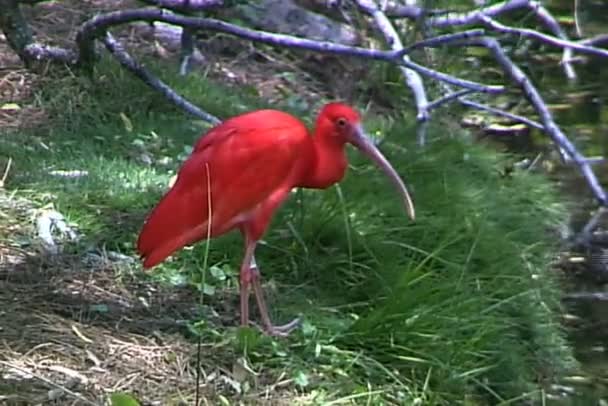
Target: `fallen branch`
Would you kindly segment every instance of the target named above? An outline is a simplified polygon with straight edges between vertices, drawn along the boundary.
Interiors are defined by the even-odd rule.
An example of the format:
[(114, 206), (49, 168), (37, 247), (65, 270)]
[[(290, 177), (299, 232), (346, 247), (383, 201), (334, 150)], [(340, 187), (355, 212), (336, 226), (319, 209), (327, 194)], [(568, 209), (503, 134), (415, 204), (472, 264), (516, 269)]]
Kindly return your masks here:
[(125, 68), (154, 89), (158, 91), (171, 102), (187, 112), (205, 121), (215, 125), (221, 122), (218, 118), (202, 110), (179, 95), (174, 90), (152, 74), (143, 66), (137, 63), (125, 50), (117, 40), (108, 32), (104, 37), (102, 41), (108, 50), (119, 62)]
[(490, 86), (459, 78), (404, 60), (405, 51), (384, 51), (358, 47), (354, 47), (323, 41), (318, 41), (287, 35), (254, 30), (227, 23), (216, 19), (189, 17), (177, 15), (165, 10), (149, 9), (132, 9), (98, 15), (84, 23), (78, 32), (76, 39), (79, 50), (78, 66), (90, 66), (95, 59), (94, 40), (112, 26), (138, 21), (145, 21), (150, 22), (159, 21), (196, 30), (209, 30), (222, 32), (246, 39), (267, 44), (320, 52), (324, 53), (350, 56), (389, 62), (405, 66), (423, 75), (458, 86), (485, 93), (499, 93), (504, 90), (504, 86)]

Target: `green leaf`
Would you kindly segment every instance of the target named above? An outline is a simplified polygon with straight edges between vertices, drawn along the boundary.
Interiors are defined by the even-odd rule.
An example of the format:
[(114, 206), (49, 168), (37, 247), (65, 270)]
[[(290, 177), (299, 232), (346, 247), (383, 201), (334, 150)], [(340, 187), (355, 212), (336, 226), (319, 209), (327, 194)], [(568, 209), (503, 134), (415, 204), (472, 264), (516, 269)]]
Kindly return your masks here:
[(208, 284), (204, 283), (206, 284), (203, 284), (203, 293), (207, 295), (212, 296), (215, 294), (215, 287), (212, 285)]
[(222, 268), (216, 265), (212, 265), (209, 269), (211, 275), (216, 279), (220, 281), (222, 281), (226, 279), (226, 274)]
[(134, 398), (132, 396), (125, 393), (114, 393), (110, 395), (110, 401), (112, 406), (140, 406), (140, 403)]
[(16, 103), (6, 103), (1, 106), (0, 105), (0, 110), (19, 110), (22, 108)]
[(298, 371), (294, 377), (294, 381), (297, 385), (301, 387), (305, 387), (309, 385), (309, 380), (308, 376), (305, 372), (301, 371)]

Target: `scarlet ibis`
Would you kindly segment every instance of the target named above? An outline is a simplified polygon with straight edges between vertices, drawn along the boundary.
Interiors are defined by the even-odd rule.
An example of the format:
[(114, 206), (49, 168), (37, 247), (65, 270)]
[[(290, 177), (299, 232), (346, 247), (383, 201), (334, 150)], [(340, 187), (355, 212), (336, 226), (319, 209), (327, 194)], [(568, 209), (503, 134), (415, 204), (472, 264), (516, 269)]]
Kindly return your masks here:
[(279, 327), (272, 323), (262, 291), (259, 268), (255, 260), (256, 245), (268, 227), (274, 213), (286, 199), (292, 189), (298, 187), (324, 189), (342, 180), (348, 167), (344, 144), (350, 143), (375, 162), (390, 179), (400, 195), (410, 218), (414, 220), (414, 205), (405, 185), (395, 170), (364, 132), (362, 128), (359, 115), (353, 108), (341, 103), (329, 103), (320, 110), (312, 135), (300, 120), (286, 113), (275, 110), (258, 110), (233, 117), (214, 127), (198, 140), (191, 154), (179, 170), (176, 181), (148, 217), (139, 236), (137, 245), (145, 269), (153, 267), (184, 246), (238, 229), (243, 235), (245, 248), (240, 273), (240, 300), (241, 326), (249, 325), (249, 293), (252, 286), (265, 333), (272, 335), (288, 335), (299, 323), (298, 319)]

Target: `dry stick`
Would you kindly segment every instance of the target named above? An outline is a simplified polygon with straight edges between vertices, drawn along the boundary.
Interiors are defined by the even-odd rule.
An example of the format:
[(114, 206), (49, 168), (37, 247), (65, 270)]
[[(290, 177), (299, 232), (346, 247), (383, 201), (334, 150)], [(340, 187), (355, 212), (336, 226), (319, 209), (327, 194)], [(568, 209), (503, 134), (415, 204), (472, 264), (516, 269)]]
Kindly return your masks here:
[(227, 23), (216, 19), (189, 17), (177, 15), (165, 10), (149, 9), (132, 9), (101, 14), (85, 22), (81, 27), (77, 35), (76, 40), (80, 51), (78, 65), (86, 65), (95, 61), (94, 41), (96, 36), (101, 35), (111, 26), (137, 21), (160, 21), (171, 24), (194, 29), (207, 29), (227, 33), (242, 38), (278, 46), (283, 46), (332, 54), (346, 55), (389, 62), (405, 66), (431, 78), (480, 92), (489, 93), (499, 93), (504, 90), (504, 86), (489, 86), (455, 77), (402, 59), (406, 51), (383, 51), (358, 47), (354, 47), (323, 41), (318, 41), (287, 35), (254, 30)]
[(518, 66), (513, 63), (500, 46), (497, 40), (486, 37), (464, 41), (464, 45), (480, 46), (489, 49), (493, 54), (496, 60), (510, 79), (518, 85), (522, 90), (524, 94), (535, 110), (538, 115), (546, 133), (548, 134), (556, 145), (564, 150), (578, 167), (599, 203), (604, 206), (608, 206), (608, 197), (598, 180), (589, 163), (580, 153), (574, 145), (561, 130), (555, 122), (550, 112), (539, 93), (528, 77)]
[(182, 109), (199, 118), (214, 125), (218, 124), (222, 121), (216, 117), (202, 110), (179, 95), (174, 90), (152, 74), (143, 66), (138, 63), (127, 53), (119, 42), (115, 40), (111, 34), (107, 32), (102, 41), (108, 50), (120, 63), (124, 67), (147, 84), (158, 91), (170, 101)]

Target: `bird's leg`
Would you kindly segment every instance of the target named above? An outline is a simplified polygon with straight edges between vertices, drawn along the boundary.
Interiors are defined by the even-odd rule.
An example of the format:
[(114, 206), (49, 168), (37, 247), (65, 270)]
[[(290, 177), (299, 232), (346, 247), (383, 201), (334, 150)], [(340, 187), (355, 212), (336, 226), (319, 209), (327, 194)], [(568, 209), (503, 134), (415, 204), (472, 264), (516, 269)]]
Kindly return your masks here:
[(245, 253), (240, 271), (240, 300), (241, 326), (245, 327), (249, 325), (249, 299), (250, 287), (252, 279), (251, 263), (256, 264), (253, 256), (255, 249), (255, 243), (248, 243), (246, 246)]
[(276, 326), (272, 323), (264, 297), (264, 294), (261, 285), (261, 276), (253, 255), (252, 257), (249, 270), (250, 274), (250, 282), (252, 285), (257, 304), (264, 328), (265, 332), (270, 335), (281, 336), (288, 336), (300, 323), (300, 319), (297, 318), (284, 325)]

